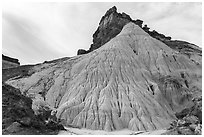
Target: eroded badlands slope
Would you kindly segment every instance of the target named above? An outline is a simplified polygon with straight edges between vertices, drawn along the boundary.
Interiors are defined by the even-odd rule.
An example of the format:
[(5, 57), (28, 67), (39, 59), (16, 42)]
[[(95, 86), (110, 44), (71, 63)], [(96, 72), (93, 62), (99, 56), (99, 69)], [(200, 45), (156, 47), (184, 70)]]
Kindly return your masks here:
[(153, 130), (168, 127), (170, 122), (175, 119), (174, 113), (182, 110), (183, 108), (192, 106), (191, 97), (201, 95), (201, 64), (197, 64), (186, 56), (179, 53), (173, 50), (158, 40), (153, 38), (139, 27), (133, 23), (128, 23), (117, 36), (101, 47), (87, 54), (76, 56), (66, 60), (38, 65), (33, 68), (33, 75), (22, 78), (14, 78), (7, 81), (8, 84), (18, 88), (25, 94), (33, 99), (33, 108), (36, 112), (41, 105), (47, 105), (52, 109), (57, 111), (57, 117), (64, 121), (64, 125), (97, 130), (105, 130), (109, 131), (127, 128), (134, 131), (145, 130)]

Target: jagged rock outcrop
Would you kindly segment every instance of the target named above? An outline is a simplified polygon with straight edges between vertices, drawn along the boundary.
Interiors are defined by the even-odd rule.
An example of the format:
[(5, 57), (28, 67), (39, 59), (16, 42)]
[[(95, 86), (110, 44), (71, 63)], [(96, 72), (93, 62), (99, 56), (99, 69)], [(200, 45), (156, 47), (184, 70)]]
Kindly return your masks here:
[(194, 98), (192, 100), (194, 103), (193, 107), (187, 108), (188, 109), (184, 109), (180, 112), (175, 114), (178, 119), (174, 121), (169, 125), (171, 125), (168, 129), (166, 133), (163, 134), (168, 135), (202, 135), (202, 96)]
[(93, 35), (93, 43), (87, 51), (82, 49), (80, 49), (77, 53), (77, 55), (84, 54), (88, 53), (96, 49), (97, 49), (109, 41), (120, 33), (122, 29), (127, 23), (131, 22), (137, 25), (141, 28), (151, 36), (161, 41), (171, 48), (183, 54), (188, 56), (189, 58), (197, 63), (201, 64), (202, 56), (202, 49), (197, 46), (193, 44), (184, 41), (176, 40), (171, 40), (171, 36), (166, 36), (154, 30), (150, 32), (150, 28), (146, 25), (143, 26), (143, 21), (139, 19), (135, 20), (132, 20), (130, 16), (125, 13), (121, 13), (123, 14), (117, 12), (117, 8), (115, 6), (111, 8), (110, 8), (102, 18), (100, 21), (99, 26), (96, 31)]
[(122, 29), (127, 23), (132, 22), (133, 22), (142, 28), (142, 25), (143, 21), (138, 19), (136, 20), (132, 20), (128, 14), (124, 13), (121, 14), (117, 12), (117, 8), (115, 6), (111, 8), (105, 13), (105, 14), (100, 21), (99, 26), (96, 31), (93, 35), (93, 43), (87, 51), (82, 49), (78, 50), (77, 55), (84, 54), (88, 53), (100, 47), (109, 41), (121, 32)]
[(77, 52), (77, 55), (86, 54), (87, 52), (87, 51), (83, 49), (79, 49)]
[(20, 66), (19, 60), (14, 58), (9, 57), (2, 54), (2, 69), (4, 69), (16, 67)]
[(153, 38), (135, 23), (130, 22), (124, 26), (121, 32), (104, 45), (88, 54), (73, 57), (66, 60), (49, 63), (40, 64), (32, 68), (32, 75), (27, 77), (13, 78), (8, 80), (6, 83), (11, 85), (20, 89), (22, 93), (33, 99), (33, 110), (38, 111), (39, 104), (49, 106), (52, 110), (57, 112), (56, 116), (63, 121), (64, 125), (82, 128), (86, 128), (96, 130), (105, 130), (109, 131), (127, 128), (136, 131), (146, 131), (160, 129), (168, 127), (171, 122), (176, 119), (175, 113), (179, 113), (182, 109), (192, 107), (193, 103), (191, 100), (194, 96), (201, 96), (202, 84), (202, 75), (201, 71), (202, 65), (194, 62), (186, 56), (172, 49), (157, 39)]

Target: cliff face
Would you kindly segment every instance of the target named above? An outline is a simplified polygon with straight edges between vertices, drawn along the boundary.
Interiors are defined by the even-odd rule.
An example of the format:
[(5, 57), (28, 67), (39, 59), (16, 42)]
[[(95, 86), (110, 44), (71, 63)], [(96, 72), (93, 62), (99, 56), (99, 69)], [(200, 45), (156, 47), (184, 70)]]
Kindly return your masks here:
[(20, 66), (19, 60), (17, 59), (6, 56), (5, 57), (2, 53), (2, 69), (4, 69), (16, 67)]
[(130, 22), (134, 22), (137, 25), (141, 27), (142, 27), (142, 25), (143, 21), (139, 20), (132, 20), (129, 15), (128, 15), (124, 13), (121, 14), (117, 12), (117, 8), (115, 6), (111, 8), (110, 8), (101, 19), (99, 25), (99, 26), (96, 31), (93, 35), (93, 45), (92, 43), (88, 51), (81, 49), (80, 49), (77, 54), (85, 54), (90, 52), (100, 47), (106, 43), (120, 33), (122, 29), (126, 24)]
[[(118, 130), (126, 128), (136, 131), (147, 131), (151, 130), (162, 129), (169, 126), (170, 122), (176, 118), (175, 114), (185, 108), (192, 107), (193, 103), (191, 99), (196, 96), (201, 96), (202, 84), (202, 72), (201, 74), (202, 65), (195, 62), (185, 55), (174, 50), (157, 39), (153, 38), (140, 27), (134, 23), (128, 22), (122, 29), (119, 34), (97, 49), (89, 53), (64, 60), (38, 65), (33, 67), (31, 76), (12, 79), (8, 80), (6, 83), (20, 89), (22, 93), (33, 98), (33, 110), (37, 112), (39, 106), (44, 105), (49, 106), (52, 110), (57, 112), (57, 117), (63, 121), (64, 125), (68, 126), (98, 130), (105, 130), (109, 131)], [(103, 20), (107, 22), (112, 19), (105, 16)], [(105, 42), (101, 38), (101, 43)], [(102, 21), (101, 24), (107, 24)]]
[(147, 25), (143, 25), (143, 21), (138, 19), (136, 20), (132, 20), (130, 16), (124, 13), (121, 13), (123, 14), (117, 12), (117, 8), (114, 6), (107, 11), (100, 21), (99, 26), (96, 31), (93, 35), (93, 43), (87, 51), (83, 49), (79, 49), (77, 53), (79, 55), (88, 53), (100, 47), (109, 41), (121, 32), (122, 28), (128, 23), (131, 22), (137, 25), (141, 28), (151, 36), (161, 41), (171, 48), (183, 54), (188, 56), (191, 59), (200, 64), (201, 64), (201, 60), (202, 50), (197, 46), (193, 44), (183, 41), (175, 40), (171, 40), (171, 37), (165, 35), (157, 32), (158, 31), (152, 30), (154, 31), (150, 31), (150, 29)]

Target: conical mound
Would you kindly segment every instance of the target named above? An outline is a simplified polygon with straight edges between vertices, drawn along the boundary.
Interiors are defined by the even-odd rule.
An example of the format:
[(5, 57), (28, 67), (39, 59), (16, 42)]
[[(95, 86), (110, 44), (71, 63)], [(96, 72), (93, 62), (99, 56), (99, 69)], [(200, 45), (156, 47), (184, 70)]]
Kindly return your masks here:
[(33, 105), (33, 109), (38, 108), (37, 102), (44, 103), (57, 110), (57, 117), (64, 121), (64, 125), (97, 130), (105, 130), (109, 131), (127, 128), (131, 130), (138, 131), (161, 129), (167, 127), (171, 121), (175, 119), (174, 113), (184, 108), (192, 105), (190, 99), (191, 89), (196, 87), (201, 90), (201, 66), (197, 65), (187, 57), (174, 51), (163, 43), (151, 37), (139, 27), (133, 23), (128, 23), (117, 36), (101, 47), (87, 54), (74, 57), (64, 61), (39, 65), (34, 68), (35, 73), (31, 77), (9, 80), (7, 83), (19, 88), (25, 94), (32, 97), (34, 101)]

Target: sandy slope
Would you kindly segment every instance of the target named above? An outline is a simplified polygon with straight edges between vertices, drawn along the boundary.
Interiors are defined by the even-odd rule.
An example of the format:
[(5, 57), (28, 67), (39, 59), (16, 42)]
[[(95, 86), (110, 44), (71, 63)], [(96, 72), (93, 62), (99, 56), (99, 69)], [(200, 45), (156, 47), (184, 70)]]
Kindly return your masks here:
[(201, 72), (201, 65), (198, 65), (187, 57), (174, 51), (163, 43), (151, 37), (135, 24), (129, 22), (123, 29), (120, 34), (98, 49), (87, 54), (74, 57), (63, 61), (39, 65), (34, 68), (35, 73), (29, 77), (17, 79), (12, 79), (6, 82), (18, 88), (25, 94), (33, 98), (33, 109), (37, 111), (40, 105), (47, 105), (57, 110), (57, 117), (64, 121), (64, 125), (71, 125), (75, 127), (85, 128), (95, 130), (102, 130), (109, 131), (126, 129), (136, 131), (148, 131), (162, 129), (169, 126), (170, 122), (175, 119), (174, 113), (184, 108), (192, 105), (188, 94), (192, 94), (192, 89), (196, 89), (193, 94), (200, 94), (202, 87), (201, 81), (202, 77)]

